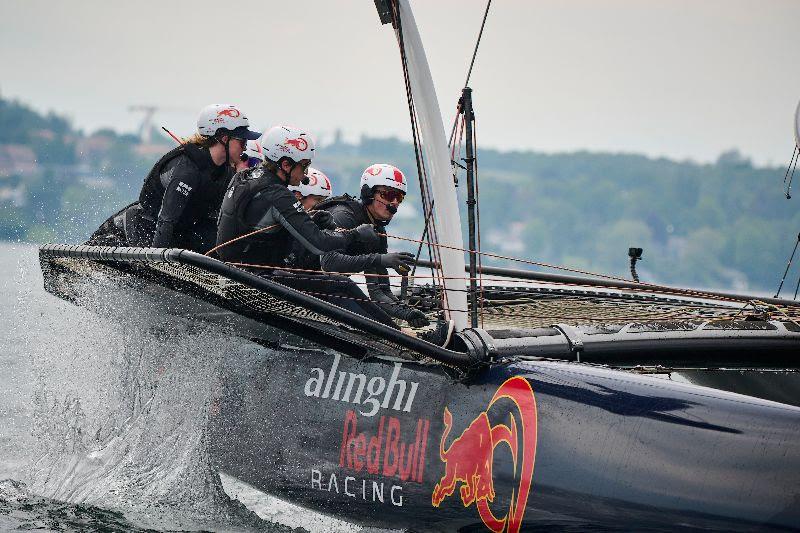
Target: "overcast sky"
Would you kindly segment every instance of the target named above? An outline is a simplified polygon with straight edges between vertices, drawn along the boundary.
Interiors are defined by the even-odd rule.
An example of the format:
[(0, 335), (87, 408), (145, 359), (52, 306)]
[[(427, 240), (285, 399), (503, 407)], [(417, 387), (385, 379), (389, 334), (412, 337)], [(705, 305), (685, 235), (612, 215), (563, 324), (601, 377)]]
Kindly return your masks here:
[[(800, 30), (800, 0), (494, 0), (471, 82), (475, 95), (479, 144), (504, 149), (624, 151), (702, 161), (713, 161), (721, 151), (736, 147), (759, 163), (787, 164), (793, 147), (793, 113), (800, 97)], [(352, 139), (361, 134), (410, 136), (399, 57), (394, 37), (388, 26), (380, 26), (372, 0), (330, 0), (223, 2), (216, 0), (79, 0), (1, 0), (0, 13), (0, 95), (68, 115), (78, 127), (89, 131), (106, 126), (133, 132), (141, 116), (128, 111), (130, 104), (162, 105), (156, 121), (183, 135), (191, 134), (197, 111), (207, 103), (238, 103), (259, 128), (283, 122), (304, 126), (324, 140), (338, 126)], [(411, 0), (431, 66), (446, 124), (450, 124), (485, 6), (485, 0)]]

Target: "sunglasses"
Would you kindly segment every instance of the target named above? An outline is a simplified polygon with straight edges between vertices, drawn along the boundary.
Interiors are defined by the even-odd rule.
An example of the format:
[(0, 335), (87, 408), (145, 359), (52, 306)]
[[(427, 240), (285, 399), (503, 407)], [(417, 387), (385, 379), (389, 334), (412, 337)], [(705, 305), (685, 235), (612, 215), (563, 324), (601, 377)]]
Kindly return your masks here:
[(245, 162), (248, 168), (251, 168), (256, 166), (263, 161), (254, 157), (249, 157), (245, 151), (240, 154), (240, 161)]
[(376, 192), (388, 202), (392, 202), (396, 201), (399, 205), (404, 200), (405, 194), (401, 191), (394, 189), (378, 189)]

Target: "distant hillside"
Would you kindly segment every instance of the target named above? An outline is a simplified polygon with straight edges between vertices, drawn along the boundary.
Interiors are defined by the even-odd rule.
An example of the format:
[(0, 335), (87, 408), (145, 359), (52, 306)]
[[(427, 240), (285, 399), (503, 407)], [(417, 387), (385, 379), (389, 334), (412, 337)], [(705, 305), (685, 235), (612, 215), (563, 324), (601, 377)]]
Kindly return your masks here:
[[(635, 154), (505, 152), (479, 150), (480, 199), (484, 249), (555, 264), (629, 277), (627, 251), (632, 245), (645, 249), (639, 270), (642, 280), (686, 285), (769, 292), (774, 292), (800, 226), (800, 212), (795, 201), (787, 201), (780, 192), (784, 168), (757, 168), (735, 151), (723, 154), (714, 165), (649, 158)], [(106, 130), (88, 135), (73, 130), (65, 119), (52, 114), (43, 117), (18, 102), (0, 101), (0, 239), (48, 240), (74, 242), (84, 238), (113, 210), (133, 200), (150, 165), (171, 145), (167, 139), (161, 147), (143, 147), (135, 137)], [(358, 178), (365, 167), (374, 162), (390, 162), (402, 168), (411, 180), (411, 192), (398, 218), (390, 227), (392, 232), (419, 236), (422, 228), (413, 148), (400, 140), (363, 137), (358, 144), (339, 143), (321, 147), (314, 165), (330, 175), (336, 192), (357, 192)], [(12, 161), (24, 152), (23, 146), (36, 155), (36, 169), (23, 168), (25, 161)]]

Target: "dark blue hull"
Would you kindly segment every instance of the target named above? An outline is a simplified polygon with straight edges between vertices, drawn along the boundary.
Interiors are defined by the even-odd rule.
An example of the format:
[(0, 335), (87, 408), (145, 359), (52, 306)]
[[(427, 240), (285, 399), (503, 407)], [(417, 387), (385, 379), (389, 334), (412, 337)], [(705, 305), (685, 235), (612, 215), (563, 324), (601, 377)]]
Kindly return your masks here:
[[(661, 369), (664, 361), (723, 360), (727, 353), (737, 354), (737, 361), (796, 362), (796, 323), (748, 322), (680, 332), (661, 324), (620, 332), (531, 330), (499, 332), (466, 331), (460, 341), (472, 351), (455, 352), (392, 331), (385, 338), (380, 326), (281, 286), (256, 279), (217, 262), (180, 251), (49, 247), (41, 255), (46, 288), (57, 296), (80, 302), (82, 285), (104, 283), (103, 290), (92, 292), (96, 298), (139, 298), (153, 302), (146, 312), (167, 314), (170, 320), (216, 323), (253, 348), (231, 355), (219, 399), (211, 408), (208, 438), (214, 468), (286, 500), (361, 524), (416, 530), (513, 531), (544, 529), (649, 529), (704, 528), (725, 530), (788, 529), (800, 526), (800, 407), (588, 363), (592, 359)], [(491, 349), (481, 357), (476, 348), (485, 342)], [(796, 398), (790, 387), (780, 393)]]
[[(531, 362), (491, 367), (467, 384), (455, 383), (438, 368), (406, 363), (399, 367), (384, 359), (361, 362), (329, 352), (301, 351), (269, 355), (249, 359), (248, 369), (228, 384), (212, 434), (219, 469), (279, 497), (363, 524), (419, 530), (468, 530), (562, 528), (667, 529), (678, 527), (735, 530), (800, 526), (800, 408), (641, 375), (571, 363)], [(535, 404), (533, 411), (523, 398), (492, 398), (503, 384), (522, 379), (529, 384)], [(389, 385), (395, 372), (393, 395), (363, 393), (354, 404), (360, 377)], [(452, 414), (451, 430), (445, 435), (445, 410)], [(334, 362), (336, 375), (324, 393)], [(453, 484), (452, 495), (440, 488)], [(398, 401), (401, 379), (405, 394)]]

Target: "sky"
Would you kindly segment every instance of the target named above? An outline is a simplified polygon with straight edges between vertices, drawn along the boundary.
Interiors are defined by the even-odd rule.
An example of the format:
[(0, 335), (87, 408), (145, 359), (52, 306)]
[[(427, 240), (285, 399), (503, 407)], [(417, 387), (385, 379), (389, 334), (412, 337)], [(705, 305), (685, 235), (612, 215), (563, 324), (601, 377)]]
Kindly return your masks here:
[[(800, 0), (493, 0), (470, 85), (474, 91), (479, 146), (508, 150), (629, 152), (702, 162), (714, 161), (721, 152), (735, 147), (758, 164), (787, 165), (792, 152), (794, 112), (799, 100)], [(324, 144), (338, 127), (352, 140), (361, 135), (411, 137), (398, 49), (391, 27), (381, 26), (372, 0), (304, 0), (300, 2), (260, 1), (229, 3), (212, 0), (101, 0), (1, 0), (0, 5), (0, 95), (27, 103), (36, 109), (64, 114), (86, 132), (105, 127), (135, 132), (142, 114), (129, 111), (131, 105), (160, 105), (155, 121), (184, 136), (192, 133), (198, 110), (208, 103), (237, 103), (258, 128), (287, 122), (310, 130)], [(431, 67), (445, 124), (451, 124), (486, 4), (484, 0), (411, 0)]]

